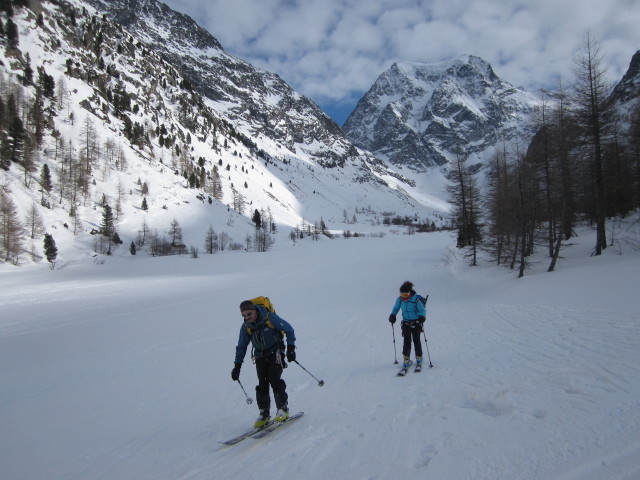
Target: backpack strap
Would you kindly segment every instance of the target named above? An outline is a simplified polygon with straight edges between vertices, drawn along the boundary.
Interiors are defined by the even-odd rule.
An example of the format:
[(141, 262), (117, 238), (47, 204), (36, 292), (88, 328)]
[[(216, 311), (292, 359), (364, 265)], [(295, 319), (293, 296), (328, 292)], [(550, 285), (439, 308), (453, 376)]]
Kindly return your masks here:
[[(284, 353), (286, 347), (284, 342), (285, 336), (284, 331), (278, 329), (274, 326), (269, 317), (269, 310), (265, 310), (265, 325), (270, 328), (280, 333), (280, 337), (279, 344), (280, 350)], [(252, 343), (252, 347), (251, 354), (252, 361), (255, 365), (255, 349)], [(248, 327), (246, 327), (249, 337), (255, 332)], [(283, 368), (287, 368), (287, 364), (283, 361)]]

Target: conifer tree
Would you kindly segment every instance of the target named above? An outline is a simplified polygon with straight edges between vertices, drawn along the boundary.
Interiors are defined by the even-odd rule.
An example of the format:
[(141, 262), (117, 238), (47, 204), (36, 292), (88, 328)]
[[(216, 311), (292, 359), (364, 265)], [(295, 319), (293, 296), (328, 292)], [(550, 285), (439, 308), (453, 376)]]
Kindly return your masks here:
[(213, 197), (218, 200), (222, 200), (223, 196), (222, 186), (222, 182), (220, 176), (217, 166), (214, 166), (212, 171), (211, 180), (211, 187), (210, 192)]
[(13, 17), (14, 13), (11, 0), (0, 0), (0, 11), (2, 11), (6, 13), (8, 17)]
[(5, 31), (9, 48), (14, 49), (18, 47), (19, 43), (19, 37), (17, 25), (13, 21), (10, 17), (7, 21), (5, 28)]
[(48, 262), (54, 264), (57, 257), (58, 251), (54, 238), (51, 234), (45, 233), (44, 238), (44, 253), (46, 258)]
[(252, 217), (252, 220), (254, 224), (256, 229), (257, 229), (261, 228), (262, 222), (260, 213), (256, 208)]
[(110, 256), (111, 252), (112, 238), (115, 231), (114, 228), (114, 222), (112, 208), (108, 204), (104, 204), (103, 211), (101, 227), (101, 233), (104, 238), (108, 241), (108, 249), (106, 253)]
[(42, 198), (44, 199), (45, 193), (49, 194), (53, 187), (50, 170), (46, 162), (41, 169), (40, 179), (39, 183), (42, 190)]
[(8, 124), (7, 133), (8, 147), (7, 156), (8, 163), (13, 162), (20, 162), (23, 151), (26, 132), (22, 121), (18, 115), (16, 110), (10, 109), (9, 114), (10, 119)]

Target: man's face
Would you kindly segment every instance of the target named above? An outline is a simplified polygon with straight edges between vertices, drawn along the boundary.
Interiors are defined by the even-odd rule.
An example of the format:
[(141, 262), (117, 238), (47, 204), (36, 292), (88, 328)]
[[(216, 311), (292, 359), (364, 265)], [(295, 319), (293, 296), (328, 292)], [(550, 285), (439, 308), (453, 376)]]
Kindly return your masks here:
[(246, 322), (253, 323), (256, 321), (257, 317), (257, 311), (253, 309), (249, 309), (251, 310), (245, 310), (240, 313)]

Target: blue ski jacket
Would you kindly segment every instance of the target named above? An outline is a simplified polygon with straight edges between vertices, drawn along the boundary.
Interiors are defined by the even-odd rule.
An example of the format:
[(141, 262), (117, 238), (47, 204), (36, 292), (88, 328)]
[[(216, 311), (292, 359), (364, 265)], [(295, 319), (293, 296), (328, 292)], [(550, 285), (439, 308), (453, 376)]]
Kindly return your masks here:
[(400, 296), (397, 298), (392, 311), (393, 316), (397, 314), (399, 310), (402, 310), (403, 321), (408, 322), (418, 320), (421, 316), (426, 318), (426, 310), (424, 305), (417, 297), (415, 292), (414, 291), (409, 299), (405, 300)]
[(242, 363), (246, 354), (247, 348), (251, 342), (253, 345), (255, 358), (261, 358), (269, 356), (277, 350), (277, 348), (283, 344), (280, 332), (283, 331), (286, 337), (287, 345), (295, 345), (295, 335), (293, 327), (286, 321), (273, 312), (269, 312), (264, 308), (258, 305), (256, 307), (258, 314), (258, 319), (254, 324), (244, 321), (240, 329), (238, 342), (236, 349), (235, 363)]

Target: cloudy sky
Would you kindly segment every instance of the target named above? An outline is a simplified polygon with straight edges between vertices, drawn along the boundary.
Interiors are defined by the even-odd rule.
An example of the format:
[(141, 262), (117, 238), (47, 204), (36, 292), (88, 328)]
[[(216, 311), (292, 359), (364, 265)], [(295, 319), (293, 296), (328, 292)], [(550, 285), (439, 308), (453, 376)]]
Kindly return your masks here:
[(450, 59), (460, 54), (474, 54), (488, 61), (500, 77), (513, 84), (533, 91), (541, 87), (554, 88), (560, 79), (565, 85), (571, 82), (575, 54), (581, 49), (587, 29), (598, 43), (612, 81), (618, 81), (626, 71), (632, 56), (640, 47), (640, 0), (280, 0), (161, 0), (175, 10), (190, 16), (216, 37), (226, 51), (255, 65), (278, 74), (296, 90), (312, 99), (341, 125), (359, 99), (371, 86), (378, 76), (395, 62), (437, 62)]

